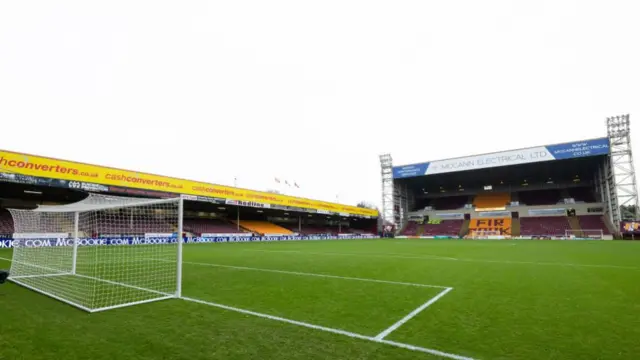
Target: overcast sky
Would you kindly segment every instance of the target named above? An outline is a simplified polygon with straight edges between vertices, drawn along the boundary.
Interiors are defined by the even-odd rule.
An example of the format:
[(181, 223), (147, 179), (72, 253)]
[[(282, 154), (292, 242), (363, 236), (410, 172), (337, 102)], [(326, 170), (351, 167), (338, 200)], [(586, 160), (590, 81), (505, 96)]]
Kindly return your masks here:
[[(397, 165), (516, 148), (606, 136), (605, 117), (631, 112), (631, 122), (640, 123), (640, 1), (553, 0), (523, 1), (468, 0), (426, 1), (324, 0), (218, 1), (58, 0), (54, 1), (0, 1), (0, 148), (228, 185), (237, 177), (239, 186), (260, 190), (274, 187), (274, 177), (296, 181), (302, 187), (290, 193), (318, 199), (354, 204), (361, 200), (380, 203), (379, 154), (389, 151)], [(640, 140), (640, 127), (633, 134)]]

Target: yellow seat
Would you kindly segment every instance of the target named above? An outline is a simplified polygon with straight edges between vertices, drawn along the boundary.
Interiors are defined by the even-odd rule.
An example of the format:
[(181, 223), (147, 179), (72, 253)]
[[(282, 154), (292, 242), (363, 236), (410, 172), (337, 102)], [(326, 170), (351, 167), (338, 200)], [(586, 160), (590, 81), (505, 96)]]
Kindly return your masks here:
[(480, 210), (485, 209), (504, 209), (510, 201), (510, 193), (484, 193), (476, 196), (473, 203), (476, 208)]
[(289, 235), (294, 233), (290, 230), (285, 228), (269, 222), (265, 221), (240, 220), (239, 225), (244, 228), (252, 232), (260, 234), (269, 235), (273, 234), (284, 235)]

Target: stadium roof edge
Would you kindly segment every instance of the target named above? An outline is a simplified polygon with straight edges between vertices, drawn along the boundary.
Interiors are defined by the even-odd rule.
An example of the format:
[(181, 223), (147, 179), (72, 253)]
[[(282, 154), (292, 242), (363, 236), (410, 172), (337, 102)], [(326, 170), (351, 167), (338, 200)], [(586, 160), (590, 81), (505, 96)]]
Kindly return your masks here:
[(552, 144), (542, 145), (537, 145), (519, 148), (513, 149), (508, 149), (477, 154), (471, 154), (465, 155), (449, 158), (418, 162), (395, 165), (394, 163), (393, 167), (401, 167), (415, 165), (440, 161), (447, 161), (466, 158), (472, 156), (481, 156), (497, 154), (507, 152), (514, 151), (518, 151), (525, 150), (538, 147), (555, 146), (572, 143), (576, 143), (590, 141), (605, 139), (609, 139), (606, 137), (599, 137), (597, 138), (593, 138)]
[[(267, 196), (275, 198), (292, 199), (304, 201), (318, 205), (327, 205), (331, 207), (339, 206), (341, 210), (350, 215), (365, 215), (375, 217), (379, 216), (378, 210), (361, 208), (356, 206), (336, 203), (327, 201), (281, 194), (275, 194), (264, 191), (249, 189), (175, 177), (124, 169), (50, 157), (0, 149), (0, 174), (5, 172), (29, 176), (44, 177), (57, 172), (56, 168), (66, 168), (61, 164), (67, 164), (66, 169), (77, 171), (72, 175), (65, 171), (59, 177), (49, 176), (47, 177), (62, 180), (92, 183), (93, 178), (83, 179), (72, 179), (73, 175), (81, 177), (86, 172), (73, 169), (72, 165), (78, 165), (96, 170), (114, 170), (124, 173), (130, 173), (132, 178), (145, 180), (126, 184), (120, 183), (126, 180), (112, 178), (97, 184), (135, 188), (139, 189), (187, 195), (197, 195), (183, 192), (174, 187), (159, 189), (155, 188), (159, 182), (162, 183), (168, 180), (176, 180), (180, 182), (198, 184), (202, 187), (207, 186), (218, 187), (220, 191), (204, 191), (203, 196), (212, 197), (211, 192), (222, 197), (235, 198), (224, 189), (231, 189), (246, 193), (254, 193), (258, 195)], [(29, 158), (35, 158), (39, 160), (41, 166), (37, 169), (16, 168), (16, 170), (6, 169), (10, 161), (18, 159), (25, 163), (29, 163)], [(305, 207), (320, 210), (325, 210), (308, 204), (295, 203), (294, 207)], [(141, 182), (150, 186), (144, 187), (137, 184)], [(242, 201), (260, 202), (260, 200), (237, 200)], [(53, 165), (46, 163), (53, 161)], [(11, 154), (15, 156), (4, 157)], [(144, 179), (145, 174), (149, 179)], [(342, 211), (334, 211), (338, 213)]]

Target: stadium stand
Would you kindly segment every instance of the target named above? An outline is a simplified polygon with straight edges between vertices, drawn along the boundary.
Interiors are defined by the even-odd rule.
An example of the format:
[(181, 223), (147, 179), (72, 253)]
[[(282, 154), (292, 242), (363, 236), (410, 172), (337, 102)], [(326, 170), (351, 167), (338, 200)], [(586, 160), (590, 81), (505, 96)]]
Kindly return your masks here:
[(418, 228), (418, 224), (417, 223), (413, 221), (409, 221), (402, 231), (401, 231), (400, 235), (409, 236), (413, 236), (417, 235)]
[(584, 215), (582, 216), (578, 216), (578, 220), (582, 230), (602, 230), (604, 235), (608, 235), (612, 233), (608, 228), (604, 220), (602, 215)]
[(569, 222), (565, 216), (549, 216), (545, 217), (526, 217), (520, 218), (520, 234), (524, 236), (564, 236), (566, 230), (570, 228)]
[(338, 227), (338, 225), (324, 224), (301, 224), (299, 229), (298, 223), (286, 222), (282, 222), (274, 221), (275, 224), (291, 231), (294, 233), (297, 233), (305, 235), (325, 235), (329, 234), (334, 235), (341, 233), (356, 233), (356, 229), (350, 229), (349, 226), (345, 225)]
[(509, 193), (483, 193), (478, 195), (474, 198), (473, 205), (478, 209), (484, 209), (503, 208), (509, 204), (511, 197)]
[[(85, 228), (79, 228), (79, 232), (83, 236), (129, 235), (142, 235), (146, 233), (172, 233), (177, 230), (169, 224), (159, 224), (153, 221), (149, 221), (149, 218), (145, 216), (134, 216), (132, 217), (128, 214), (121, 214), (122, 218), (128, 220), (124, 221), (98, 221), (101, 219), (96, 219), (96, 225), (90, 225), (91, 221), (84, 224)], [(43, 231), (54, 233), (67, 233), (72, 234), (74, 231), (74, 225), (72, 219), (66, 219), (60, 218), (55, 221), (50, 221), (44, 222)], [(13, 219), (9, 211), (5, 209), (0, 209), (0, 235), (12, 234), (14, 231)], [(119, 216), (114, 214), (115, 217)]]
[(286, 228), (267, 221), (249, 220), (240, 220), (239, 226), (251, 232), (259, 234), (268, 235), (278, 234), (279, 235), (290, 235), (294, 233)]
[(0, 209), (0, 234), (12, 234), (14, 231), (13, 219), (8, 211), (4, 209)]
[[(94, 228), (90, 229), (79, 229), (87, 233), (94, 233), (93, 235), (103, 236), (108, 234), (113, 235), (142, 235), (146, 233), (172, 233), (177, 230), (171, 225), (167, 223), (161, 223), (154, 221), (150, 221), (145, 217), (139, 217), (135, 216), (124, 222), (98, 222)], [(71, 233), (73, 230), (73, 225), (70, 221), (69, 224), (62, 229), (52, 229), (46, 230), (53, 232), (61, 231)]]
[[(333, 234), (338, 232), (338, 228), (334, 229), (328, 226), (308, 225), (302, 225), (300, 233), (307, 235), (324, 234)], [(297, 226), (289, 226), (287, 228), (294, 232), (298, 232)]]
[(371, 235), (375, 234), (375, 228), (371, 228), (370, 230), (356, 228), (350, 225), (344, 224), (340, 226), (333, 224), (301, 224), (300, 230), (297, 224), (291, 223), (282, 223), (276, 222), (276, 224), (290, 230), (294, 233), (298, 233), (304, 235), (324, 235), (353, 234), (367, 234)]
[(185, 231), (200, 235), (203, 234), (228, 234), (243, 233), (246, 232), (241, 229), (239, 231), (237, 225), (222, 220), (216, 219), (184, 219), (184, 229)]
[[(611, 126), (628, 131), (628, 117), (607, 118), (607, 132), (610, 136), (534, 147), (465, 156), (426, 162), (397, 165), (393, 164), (390, 157), (381, 157), (383, 188), (383, 199), (389, 199), (383, 206), (383, 213), (388, 217), (393, 215), (393, 224), (401, 230), (398, 236), (417, 236), (443, 233), (433, 223), (421, 225), (419, 219), (463, 219), (458, 236), (471, 239), (508, 238), (595, 239), (635, 238), (636, 233), (640, 233), (640, 218), (633, 204), (620, 206), (619, 196), (623, 196), (625, 204), (634, 202), (636, 191), (635, 180), (628, 182), (632, 169), (622, 179), (618, 178), (616, 160), (620, 153), (611, 151), (613, 146), (630, 145), (629, 140), (612, 136)], [(617, 185), (627, 190), (617, 190)]]
[(430, 236), (459, 236), (460, 231), (464, 220), (443, 220), (439, 222), (436, 220), (432, 220), (424, 224), (423, 235)]

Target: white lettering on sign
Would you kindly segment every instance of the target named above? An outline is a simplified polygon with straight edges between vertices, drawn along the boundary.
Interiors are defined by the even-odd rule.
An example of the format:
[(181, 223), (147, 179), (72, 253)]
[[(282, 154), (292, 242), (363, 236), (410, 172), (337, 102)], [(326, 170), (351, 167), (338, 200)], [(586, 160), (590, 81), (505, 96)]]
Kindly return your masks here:
[(426, 172), (427, 175), (457, 171), (474, 170), (493, 167), (522, 164), (546, 161), (555, 160), (545, 147), (536, 147), (534, 148), (526, 149), (490, 154), (481, 155), (447, 160), (431, 162)]

